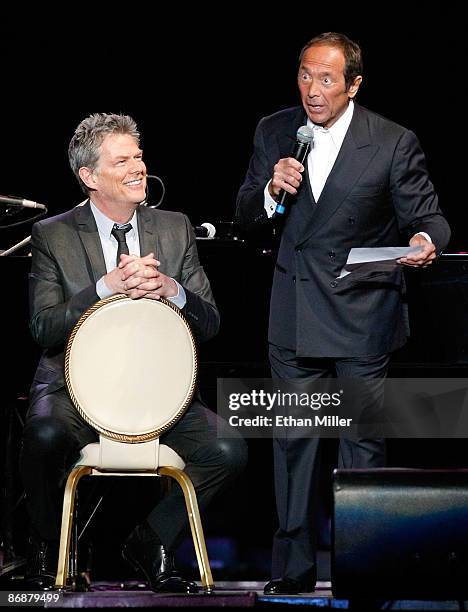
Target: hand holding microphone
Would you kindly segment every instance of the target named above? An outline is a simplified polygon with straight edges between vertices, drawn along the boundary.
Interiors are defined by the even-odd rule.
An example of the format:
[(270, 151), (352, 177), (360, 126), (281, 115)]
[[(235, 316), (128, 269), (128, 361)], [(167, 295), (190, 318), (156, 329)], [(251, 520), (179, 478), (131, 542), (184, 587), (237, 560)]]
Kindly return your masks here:
[(274, 173), (269, 188), (269, 193), (277, 203), (275, 214), (284, 214), (286, 211), (286, 206), (288, 199), (288, 194), (295, 196), (302, 180), (303, 165), (311, 147), (313, 139), (313, 130), (305, 125), (299, 128), (297, 132), (295, 145), (290, 157), (281, 159), (274, 167)]

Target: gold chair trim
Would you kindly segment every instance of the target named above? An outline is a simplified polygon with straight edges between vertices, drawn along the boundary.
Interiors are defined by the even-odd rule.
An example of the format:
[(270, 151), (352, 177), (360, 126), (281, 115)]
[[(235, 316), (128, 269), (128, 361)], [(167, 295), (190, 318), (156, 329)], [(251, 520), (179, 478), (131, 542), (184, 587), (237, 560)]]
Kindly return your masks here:
[[(69, 373), (70, 357), (71, 350), (74, 339), (78, 331), (85, 321), (90, 317), (98, 310), (107, 304), (123, 300), (132, 300), (125, 295), (119, 294), (99, 301), (85, 311), (75, 325), (69, 336), (65, 353), (65, 362), (64, 369), (66, 386), (71, 399), (74, 405), (83, 419), (92, 427), (102, 435), (108, 438), (118, 441), (128, 443), (139, 443), (151, 441), (158, 438), (175, 424), (187, 410), (192, 400), (195, 389), (198, 370), (198, 360), (195, 341), (191, 328), (186, 318), (181, 312), (179, 308), (164, 298), (160, 298), (159, 302), (169, 307), (180, 317), (187, 328), (190, 340), (193, 350), (193, 373), (191, 385), (185, 401), (176, 414), (168, 423), (150, 432), (143, 434), (121, 434), (102, 427), (89, 417), (81, 407), (73, 391)], [(152, 302), (146, 298), (142, 298)]]

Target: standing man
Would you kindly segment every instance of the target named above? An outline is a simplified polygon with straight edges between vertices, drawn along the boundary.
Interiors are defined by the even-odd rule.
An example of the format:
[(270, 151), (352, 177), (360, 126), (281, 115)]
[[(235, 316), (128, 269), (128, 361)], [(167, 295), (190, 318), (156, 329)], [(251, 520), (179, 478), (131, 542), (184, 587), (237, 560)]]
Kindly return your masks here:
[[(261, 120), (255, 133), (254, 150), (247, 174), (238, 196), (237, 215), (245, 227), (275, 219), (276, 200), (282, 189), (293, 197), (283, 227), (272, 287), (269, 332), (271, 370), (274, 378), (311, 380), (329, 376), (385, 379), (390, 353), (404, 344), (407, 334), (402, 267), (386, 272), (356, 272), (337, 281), (351, 248), (396, 246), (404, 240), (422, 250), (399, 261), (403, 264), (420, 267), (430, 264), (448, 243), (450, 231), (438, 205), (437, 196), (427, 174), (424, 155), (414, 133), (354, 103), (362, 78), (361, 48), (341, 33), (324, 33), (308, 41), (301, 53), (297, 80), (303, 106), (284, 110)], [(279, 525), (273, 541), (272, 579), (265, 587), (265, 594), (294, 593), (314, 590), (316, 579), (316, 494), (319, 439), (274, 439), (275, 488)], [(339, 468), (371, 468), (385, 465), (385, 440), (360, 439), (355, 441), (340, 439)], [(303, 165), (289, 156), (299, 127), (306, 123), (313, 131), (313, 147)]]
[[(218, 333), (219, 317), (208, 280), (199, 262), (193, 230), (187, 218), (180, 213), (154, 210), (140, 205), (145, 199), (147, 173), (139, 144), (140, 136), (135, 122), (127, 115), (93, 114), (80, 123), (69, 145), (69, 163), (88, 199), (85, 204), (58, 216), (35, 223), (32, 234), (32, 270), (30, 276), (30, 327), (34, 338), (44, 350), (31, 388), (30, 405), (24, 429), (21, 467), (32, 530), (28, 575), (36, 588), (46, 588), (54, 584), (57, 565), (63, 482), (68, 470), (78, 458), (80, 449), (97, 439), (96, 432), (83, 421), (70, 400), (64, 384), (64, 347), (70, 332), (84, 311), (100, 299), (123, 293), (133, 299), (165, 297), (179, 307), (187, 319), (198, 341), (206, 340)], [(196, 397), (187, 412), (161, 439), (184, 459), (187, 473), (193, 482), (201, 509), (242, 470), (246, 462), (246, 448), (243, 439), (220, 439), (216, 428), (228, 427)], [(175, 486), (129, 537), (123, 549), (125, 558), (141, 569), (154, 591), (196, 592), (198, 586), (182, 578), (174, 569), (172, 553), (189, 527), (181, 489)]]

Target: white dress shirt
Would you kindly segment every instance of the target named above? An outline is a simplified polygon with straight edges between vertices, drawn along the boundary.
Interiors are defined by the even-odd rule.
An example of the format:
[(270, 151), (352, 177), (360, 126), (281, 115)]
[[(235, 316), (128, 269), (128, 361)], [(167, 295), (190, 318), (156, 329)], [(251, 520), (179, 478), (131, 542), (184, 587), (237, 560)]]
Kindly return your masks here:
[[(352, 119), (354, 108), (354, 104), (351, 100), (345, 112), (330, 129), (316, 125), (309, 118), (307, 124), (313, 131), (313, 140), (312, 147), (307, 159), (309, 179), (315, 200), (317, 201), (322, 191), (329, 174), (335, 162)], [(276, 203), (269, 193), (268, 188), (271, 181), (269, 181), (264, 189), (265, 199), (264, 207), (268, 217), (272, 217), (276, 209)]]
[(307, 160), (309, 177), (312, 191), (316, 202), (317, 202), (322, 192), (327, 179), (333, 167), (351, 122), (354, 110), (354, 104), (351, 99), (346, 110), (340, 118), (329, 128), (325, 128), (315, 124), (309, 118), (307, 124), (313, 131), (314, 137), (310, 153)]
[[(91, 210), (95, 219), (103, 252), (107, 273), (116, 267), (117, 250), (118, 244), (116, 239), (111, 233), (115, 222), (110, 219), (103, 213), (90, 201)], [(136, 209), (129, 223), (132, 225), (132, 229), (126, 234), (126, 240), (130, 254), (140, 256), (140, 247)], [(180, 308), (184, 308), (186, 301), (186, 297), (184, 289), (178, 282), (173, 279), (177, 286), (178, 292), (176, 296), (166, 298)], [(112, 291), (108, 288), (103, 277), (96, 282), (96, 291), (101, 300), (113, 295)], [(158, 254), (155, 254), (156, 259)]]

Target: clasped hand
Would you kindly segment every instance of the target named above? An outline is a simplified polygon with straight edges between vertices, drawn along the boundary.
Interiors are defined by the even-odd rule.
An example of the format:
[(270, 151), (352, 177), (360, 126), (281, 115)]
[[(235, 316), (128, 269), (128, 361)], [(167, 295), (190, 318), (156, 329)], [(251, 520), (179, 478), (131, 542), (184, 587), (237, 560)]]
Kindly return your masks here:
[(160, 262), (154, 258), (154, 254), (150, 253), (142, 258), (134, 255), (122, 255), (118, 266), (104, 277), (105, 283), (115, 294), (120, 293), (124, 294), (133, 299), (138, 299), (144, 297), (152, 299), (160, 299), (160, 297), (172, 297), (177, 295), (178, 291), (175, 281), (158, 270)]

